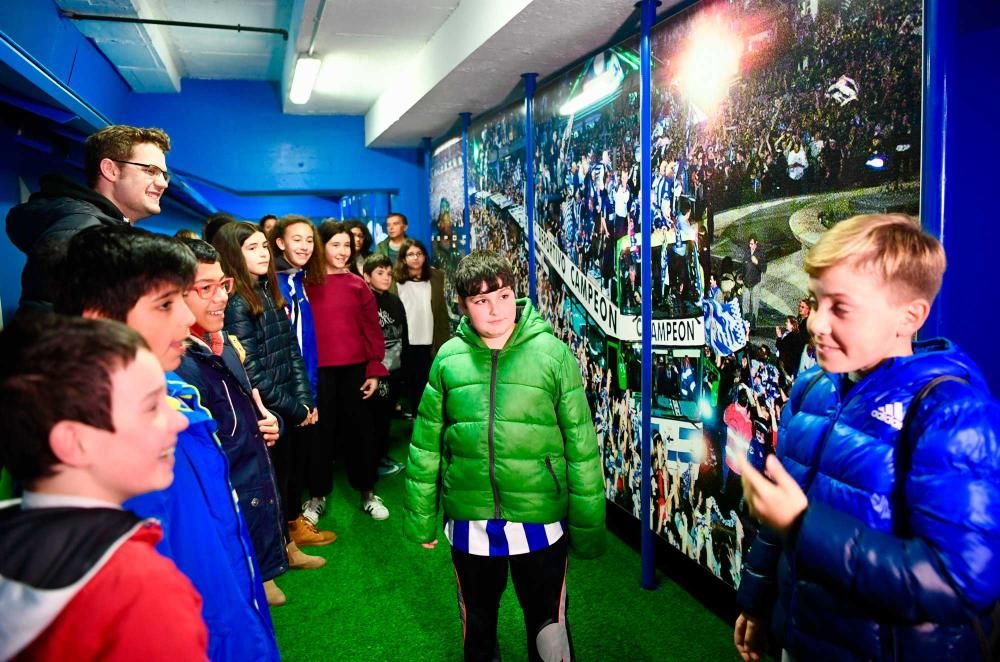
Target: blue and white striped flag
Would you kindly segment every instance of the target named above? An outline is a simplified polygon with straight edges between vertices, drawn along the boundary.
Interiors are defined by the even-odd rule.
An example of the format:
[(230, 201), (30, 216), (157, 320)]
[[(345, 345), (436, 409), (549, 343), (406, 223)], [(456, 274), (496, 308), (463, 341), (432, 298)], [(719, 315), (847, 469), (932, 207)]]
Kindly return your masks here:
[(704, 449), (702, 431), (696, 428), (680, 427), (678, 431), (678, 438), (674, 439), (672, 435), (667, 435), (667, 456), (668, 464), (675, 462), (686, 464), (700, 464)]
[(705, 322), (706, 336), (706, 342), (717, 355), (730, 355), (743, 348), (747, 342), (747, 327), (742, 317), (738, 300), (734, 299), (728, 302), (705, 298), (702, 302)]

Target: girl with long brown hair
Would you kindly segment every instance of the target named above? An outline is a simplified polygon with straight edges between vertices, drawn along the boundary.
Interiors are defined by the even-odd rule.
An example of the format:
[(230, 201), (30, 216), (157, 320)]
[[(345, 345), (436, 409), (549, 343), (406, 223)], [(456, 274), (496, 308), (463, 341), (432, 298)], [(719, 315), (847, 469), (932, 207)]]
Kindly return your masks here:
[(319, 530), (299, 514), (299, 497), (303, 490), (303, 476), (292, 468), (292, 429), (315, 424), (318, 415), (308, 375), (297, 340), (284, 309), (286, 302), (278, 286), (273, 257), (266, 237), (256, 225), (243, 222), (225, 224), (213, 238), (213, 245), (219, 253), (224, 272), (235, 279), (235, 290), (225, 310), (225, 331), (237, 339), (245, 351), (245, 368), (252, 385), (257, 388), (265, 407), (281, 416), (284, 422), (284, 435), (270, 448), (280, 495), (284, 506), (289, 538), (298, 546), (330, 544), (337, 538), (333, 532)]

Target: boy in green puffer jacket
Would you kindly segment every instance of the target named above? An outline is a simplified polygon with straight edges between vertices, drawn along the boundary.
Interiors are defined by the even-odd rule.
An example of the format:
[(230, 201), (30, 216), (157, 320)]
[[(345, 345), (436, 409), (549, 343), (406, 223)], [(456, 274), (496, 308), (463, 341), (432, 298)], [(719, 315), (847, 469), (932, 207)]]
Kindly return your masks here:
[(499, 660), (496, 628), (500, 598), (506, 586), (508, 567), (524, 613), (530, 660), (571, 660), (572, 654), (565, 612), (565, 582), (568, 548), (581, 558), (594, 558), (603, 551), (605, 505), (598, 444), (577, 363), (567, 346), (555, 338), (549, 326), (526, 299), (514, 299), (512, 266), (505, 258), (491, 251), (474, 251), (460, 262), (454, 280), (463, 316), (456, 336), (441, 347), (433, 363), (414, 427), (407, 471), (404, 528), (405, 536), (429, 548), (437, 543), (439, 501), (443, 501), (446, 536), (450, 543), (458, 582), (466, 660)]

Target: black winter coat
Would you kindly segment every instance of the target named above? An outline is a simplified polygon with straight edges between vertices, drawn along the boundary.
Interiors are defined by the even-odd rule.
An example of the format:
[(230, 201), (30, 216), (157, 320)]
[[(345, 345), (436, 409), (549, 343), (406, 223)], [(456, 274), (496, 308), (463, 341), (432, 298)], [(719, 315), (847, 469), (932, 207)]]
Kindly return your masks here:
[(202, 404), (211, 414), (218, 426), (216, 434), (228, 459), (230, 483), (237, 494), (240, 508), (246, 522), (263, 581), (267, 581), (284, 573), (289, 568), (283, 538), (283, 512), (279, 501), (269, 454), (257, 424), (259, 418), (248, 378), (234, 348), (227, 341), (220, 356), (216, 356), (203, 344), (192, 341), (176, 373), (198, 390)]
[(6, 231), (13, 244), (27, 256), (21, 279), (22, 289), (20, 303), (24, 309), (51, 310), (56, 289), (55, 284), (63, 275), (61, 266), (69, 240), (82, 230), (91, 226), (128, 224), (120, 210), (105, 197), (61, 175), (42, 176), (40, 191), (31, 195), (28, 201), (11, 208), (6, 219)]
[(237, 339), (246, 352), (245, 368), (253, 387), (257, 388), (265, 406), (283, 419), (286, 425), (298, 425), (305, 419), (315, 406), (307, 373), (297, 341), (285, 311), (277, 307), (265, 276), (258, 280), (257, 291), (264, 304), (265, 310), (260, 316), (253, 316), (245, 299), (237, 293), (231, 296), (225, 312), (225, 331)]

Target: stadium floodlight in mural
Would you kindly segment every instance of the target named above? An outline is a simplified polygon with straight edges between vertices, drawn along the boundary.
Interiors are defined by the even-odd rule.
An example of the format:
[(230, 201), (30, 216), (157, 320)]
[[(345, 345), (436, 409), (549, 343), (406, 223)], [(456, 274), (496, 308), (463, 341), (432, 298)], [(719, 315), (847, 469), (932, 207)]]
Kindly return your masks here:
[(464, 162), (461, 138), (456, 136), (447, 139), (434, 148), (431, 156), (430, 203), (429, 217), (431, 222), (429, 235), (431, 240), (432, 266), (445, 273), (445, 296), (454, 328), (461, 317), (457, 308), (454, 285), (451, 277), (455, 272), (459, 259), (468, 252), (463, 216), (464, 208)]
[(597, 110), (612, 100), (614, 96), (620, 93), (625, 76), (621, 60), (615, 51), (609, 50), (592, 57), (589, 66), (583, 70), (575, 82), (569, 98), (559, 109), (559, 114), (563, 116), (571, 116)]

